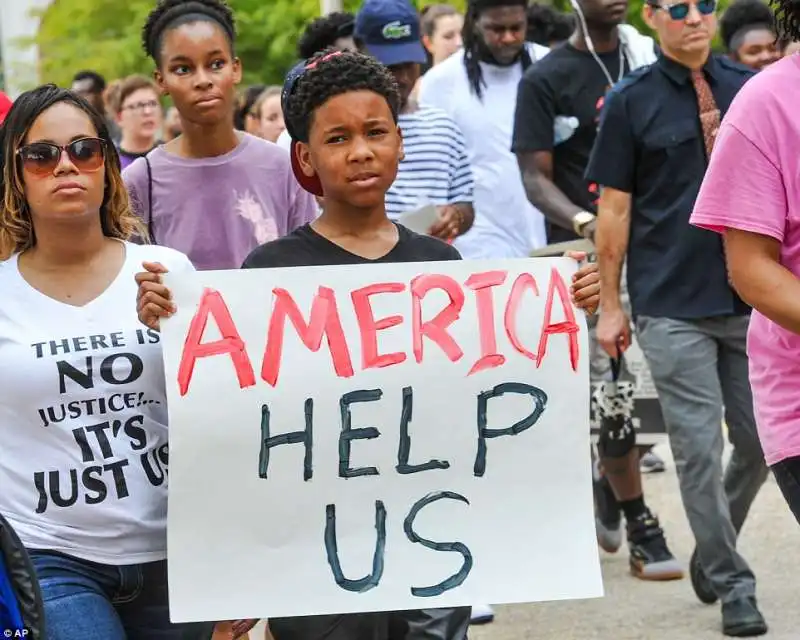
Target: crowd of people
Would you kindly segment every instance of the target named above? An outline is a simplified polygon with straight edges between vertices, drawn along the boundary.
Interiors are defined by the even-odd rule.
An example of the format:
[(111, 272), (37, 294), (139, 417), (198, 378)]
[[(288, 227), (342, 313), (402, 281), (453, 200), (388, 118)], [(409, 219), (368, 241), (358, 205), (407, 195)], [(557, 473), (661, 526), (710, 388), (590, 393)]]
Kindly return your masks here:
[[(0, 456), (0, 511), (30, 554), (44, 603), (46, 637), (54, 640), (195, 639), (245, 637), (257, 620), (171, 624), (166, 591), (167, 411), (158, 319), (178, 312), (161, 278), (168, 271), (525, 257), (550, 244), (591, 241), (593, 254), (569, 253), (582, 263), (572, 287), (575, 304), (590, 313), (592, 408), (601, 435), (593, 453), (597, 544), (615, 554), (626, 540), (632, 575), (643, 580), (681, 580), (684, 563), (672, 555), (661, 523), (644, 496), (642, 474), (664, 463), (636, 444), (629, 397), (615, 402), (617, 383), (634, 380), (624, 356), (635, 334), (654, 380), (696, 549), (688, 561), (690, 584), (702, 603), (721, 603), (722, 633), (733, 637), (764, 635), (769, 628), (757, 605), (755, 576), (737, 547), (737, 536), (770, 467), (800, 522), (800, 438), (796, 354), (800, 344), (800, 238), (794, 205), (797, 127), (791, 109), (799, 68), (800, 11), (788, 0), (774, 12), (760, 0), (733, 0), (718, 19), (723, 53), (711, 51), (718, 24), (716, 0), (648, 1), (642, 14), (655, 39), (626, 24), (627, 0), (573, 0), (569, 15), (526, 0), (468, 0), (465, 15), (445, 3), (417, 10), (409, 0), (365, 0), (356, 14), (338, 12), (313, 20), (297, 38), (297, 62), (280, 85), (241, 86), (242, 64), (236, 55), (235, 14), (223, 0), (160, 0), (142, 27), (142, 46), (154, 65), (153, 78), (136, 75), (108, 82), (96, 71), (79, 71), (68, 89), (45, 84), (3, 105), (0, 228), (0, 361), (0, 438), (10, 455)], [(268, 622), (274, 640), (466, 639), (469, 624), (491, 622), (495, 614), (487, 604), (464, 608), (275, 619)], [(725, 433), (733, 452), (723, 470)]]

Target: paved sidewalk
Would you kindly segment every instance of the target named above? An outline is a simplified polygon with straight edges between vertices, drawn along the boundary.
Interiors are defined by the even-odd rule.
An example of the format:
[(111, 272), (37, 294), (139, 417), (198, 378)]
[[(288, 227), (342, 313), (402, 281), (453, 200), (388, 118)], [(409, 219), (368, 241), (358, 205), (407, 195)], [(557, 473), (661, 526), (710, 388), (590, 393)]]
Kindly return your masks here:
[[(664, 583), (646, 583), (634, 579), (628, 574), (627, 553), (625, 547), (616, 555), (601, 553), (606, 596), (599, 600), (496, 607), (496, 622), (482, 627), (472, 627), (469, 640), (721, 640), (719, 605), (705, 606), (696, 599), (687, 576), (683, 581)], [(800, 528), (790, 514), (774, 481), (770, 478), (757, 498), (741, 536), (740, 547), (757, 576), (759, 604), (770, 626), (769, 640), (800, 640), (800, 607), (797, 602), (800, 585)], [(673, 553), (687, 565), (693, 548), (691, 534), (682, 508), (673, 464), (665, 446), (656, 449), (668, 462), (668, 472), (645, 477), (645, 489), (649, 504), (659, 515)]]

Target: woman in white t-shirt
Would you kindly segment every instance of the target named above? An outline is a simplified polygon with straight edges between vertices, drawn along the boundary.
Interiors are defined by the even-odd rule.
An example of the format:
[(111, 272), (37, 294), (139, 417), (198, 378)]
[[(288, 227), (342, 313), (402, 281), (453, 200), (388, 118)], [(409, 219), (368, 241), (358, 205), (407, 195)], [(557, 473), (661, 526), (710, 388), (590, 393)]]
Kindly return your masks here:
[(16, 100), (1, 133), (3, 206), (0, 210), (0, 363), (0, 511), (12, 524), (31, 555), (43, 592), (48, 640), (205, 640), (211, 636), (210, 625), (171, 624), (167, 604), (166, 532), (168, 450), (165, 387), (158, 334), (141, 327), (132, 300), (136, 290), (134, 275), (144, 260), (166, 261), (175, 269), (192, 268), (183, 255), (167, 248), (135, 245), (126, 240), (141, 229), (138, 220), (131, 214), (117, 154), (104, 121), (83, 99), (51, 84), (25, 93)]

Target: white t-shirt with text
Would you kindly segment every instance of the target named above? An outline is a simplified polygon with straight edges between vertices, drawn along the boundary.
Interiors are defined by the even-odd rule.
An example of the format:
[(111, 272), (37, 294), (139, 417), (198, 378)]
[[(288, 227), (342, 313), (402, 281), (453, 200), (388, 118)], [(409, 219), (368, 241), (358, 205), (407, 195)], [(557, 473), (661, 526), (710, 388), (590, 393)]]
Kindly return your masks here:
[[(464, 62), (464, 52), (460, 51), (427, 72), (421, 80), (420, 103), (440, 108), (453, 118), (466, 139), (468, 155), (475, 182), (474, 196), (475, 220), (472, 229), (454, 243), (465, 259), (481, 259), (527, 257), (531, 250), (547, 245), (544, 217), (527, 199), (515, 155), (511, 151), (517, 91), (523, 72), (521, 63), (503, 67), (479, 62), (485, 83), (481, 100), (471, 89)], [(528, 43), (528, 50), (534, 63), (550, 51), (545, 47)]]
[(81, 308), (51, 299), (28, 284), (19, 271), (17, 255), (0, 264), (0, 364), (0, 512), (8, 519), (27, 548), (55, 551), (101, 564), (124, 565), (157, 561), (166, 558), (167, 473), (168, 455), (166, 390), (159, 334), (146, 328), (137, 318), (135, 273), (142, 271), (142, 261), (159, 261), (172, 272), (193, 268), (184, 255), (167, 247), (126, 244), (126, 258), (118, 275), (101, 295)]

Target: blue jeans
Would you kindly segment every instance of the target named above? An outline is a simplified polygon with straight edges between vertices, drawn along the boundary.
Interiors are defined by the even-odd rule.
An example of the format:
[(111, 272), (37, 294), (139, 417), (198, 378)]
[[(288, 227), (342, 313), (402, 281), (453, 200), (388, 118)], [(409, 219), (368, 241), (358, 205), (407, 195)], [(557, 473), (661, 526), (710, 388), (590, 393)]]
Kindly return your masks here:
[(214, 623), (171, 624), (169, 616), (166, 561), (124, 566), (102, 565), (54, 552), (31, 550), (30, 555), (40, 583), (44, 603), (47, 640), (210, 640)]

